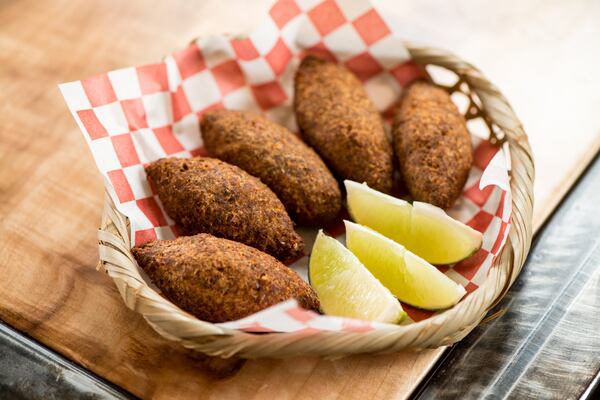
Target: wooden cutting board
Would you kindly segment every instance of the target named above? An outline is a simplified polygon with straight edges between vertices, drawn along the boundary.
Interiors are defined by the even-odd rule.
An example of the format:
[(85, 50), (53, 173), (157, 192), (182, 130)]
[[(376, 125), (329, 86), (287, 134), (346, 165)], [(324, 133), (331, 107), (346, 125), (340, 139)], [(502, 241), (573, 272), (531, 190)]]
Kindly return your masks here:
[[(72, 2), (67, 0), (27, 1), (0, 1), (0, 209), (0, 264), (3, 280), (0, 290), (0, 318), (78, 363), (139, 396), (161, 398), (193, 397), (234, 398), (400, 398), (407, 397), (441, 354), (442, 349), (381, 356), (358, 356), (336, 361), (307, 358), (248, 361), (234, 377), (219, 381), (207, 373), (206, 361), (156, 334), (138, 315), (125, 308), (111, 280), (94, 269), (97, 261), (96, 229), (99, 223), (103, 192), (102, 183), (85, 144), (55, 85), (120, 67), (151, 62), (184, 45), (194, 37), (211, 33), (249, 31), (268, 7), (268, 0), (254, 2), (206, 0), (202, 2), (145, 0)], [(537, 162), (535, 224), (538, 228), (600, 147), (600, 78), (595, 70), (600, 61), (598, 48), (600, 3), (591, 1), (569, 4), (559, 1), (501, 2), (481, 4), (477, 1), (441, 2), (386, 1), (377, 2), (404, 21), (406, 38), (450, 49), (479, 66), (505, 93), (521, 117), (530, 136)]]

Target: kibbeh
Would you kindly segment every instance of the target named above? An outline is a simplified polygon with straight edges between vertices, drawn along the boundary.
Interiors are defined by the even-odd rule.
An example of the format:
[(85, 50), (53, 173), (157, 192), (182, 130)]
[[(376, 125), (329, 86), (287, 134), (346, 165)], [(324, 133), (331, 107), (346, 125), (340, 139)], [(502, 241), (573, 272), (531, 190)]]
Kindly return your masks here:
[(466, 127), (466, 122), (445, 90), (425, 82), (416, 82), (407, 89), (395, 113), (392, 133), (396, 155), (405, 184), (414, 199), (443, 208), (450, 208), (459, 196), (466, 181), (472, 164), (472, 150), (470, 136)]
[(380, 115), (358, 79), (343, 66), (308, 55), (301, 63), (295, 77), (295, 99), (294, 104), (297, 121), (303, 137), (321, 156), (339, 178), (362, 182), (377, 190), (389, 193), (392, 187), (393, 165), (393, 153), (392, 146), (386, 135)]
[(304, 225), (313, 225), (327, 223), (337, 216), (341, 207), (341, 193), (337, 182), (317, 153), (286, 128), (271, 121), (259, 114), (251, 112), (222, 109), (208, 112), (204, 116), (201, 123), (201, 129), (204, 145), (210, 155), (241, 168), (250, 174), (261, 179), (279, 198), (294, 221)]
[(177, 224), (185, 235), (208, 233), (243, 243), (265, 252), (284, 262), (291, 261), (303, 255), (304, 247), (302, 238), (294, 231), (292, 222), (283, 205), (274, 193), (257, 178), (250, 175), (239, 168), (216, 159), (204, 157), (187, 158), (165, 158), (157, 160), (146, 167), (147, 175), (155, 187), (167, 213)]
[(237, 242), (215, 237), (209, 234), (199, 234), (194, 236), (180, 237), (174, 240), (163, 240), (151, 242), (131, 249), (138, 263), (152, 281), (168, 299), (186, 311), (205, 321), (217, 323), (239, 319), (286, 300), (294, 298), (306, 309), (319, 310), (319, 303), (313, 289), (292, 270), (279, 262), (271, 256), (256, 249)]

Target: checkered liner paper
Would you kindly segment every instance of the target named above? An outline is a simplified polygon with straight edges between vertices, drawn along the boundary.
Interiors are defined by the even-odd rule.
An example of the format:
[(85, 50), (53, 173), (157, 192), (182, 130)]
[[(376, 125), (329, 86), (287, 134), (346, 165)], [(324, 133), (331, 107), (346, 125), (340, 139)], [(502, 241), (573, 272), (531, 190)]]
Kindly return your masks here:
[[(178, 232), (146, 178), (143, 166), (162, 157), (189, 157), (206, 155), (201, 139), (198, 121), (207, 110), (222, 108), (259, 111), (293, 131), (297, 131), (292, 107), (294, 74), (302, 57), (309, 53), (341, 63), (355, 73), (384, 116), (398, 100), (403, 88), (422, 75), (396, 34), (398, 23), (379, 13), (368, 1), (349, 1), (281, 0), (276, 2), (259, 28), (246, 37), (214, 36), (197, 40), (187, 48), (176, 52), (155, 64), (120, 69), (79, 81), (61, 84), (60, 89), (89, 146), (109, 192), (118, 208), (131, 221), (132, 245), (158, 239), (172, 239)], [(469, 259), (452, 266), (439, 267), (443, 272), (471, 292), (481, 285), (507, 237), (511, 207), (505, 151), (472, 134), (475, 161), (463, 194), (449, 214), (484, 233), (483, 248)], [(387, 325), (321, 315), (301, 309), (292, 299), (240, 320), (219, 324), (224, 327), (255, 332), (290, 332), (307, 330), (362, 331), (385, 328)], [(405, 323), (427, 319), (432, 313), (403, 305), (409, 316)], [(324, 228), (328, 233), (343, 241), (343, 225), (340, 221)], [(306, 279), (307, 256), (290, 265)], [(312, 246), (317, 230), (301, 230), (308, 251)]]

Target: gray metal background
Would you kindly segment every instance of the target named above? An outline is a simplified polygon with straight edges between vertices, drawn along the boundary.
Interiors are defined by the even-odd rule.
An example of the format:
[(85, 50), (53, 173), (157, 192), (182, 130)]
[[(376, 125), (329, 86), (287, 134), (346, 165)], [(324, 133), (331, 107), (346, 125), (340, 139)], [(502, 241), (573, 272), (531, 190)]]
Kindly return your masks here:
[(600, 369), (600, 161), (597, 157), (588, 171), (538, 235), (524, 269), (510, 292), (492, 312), (506, 309), (506, 315), (478, 327), (461, 342), (452, 348), (414, 397), (421, 399), (463, 399), (478, 398), (501, 399), (507, 398), (524, 399), (576, 399), (581, 397), (598, 398), (592, 387)]

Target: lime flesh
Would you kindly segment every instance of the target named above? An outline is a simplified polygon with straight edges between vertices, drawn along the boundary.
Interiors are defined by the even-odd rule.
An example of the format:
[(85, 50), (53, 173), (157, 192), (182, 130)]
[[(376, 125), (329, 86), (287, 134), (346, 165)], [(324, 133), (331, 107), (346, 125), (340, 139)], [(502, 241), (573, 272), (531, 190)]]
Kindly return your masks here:
[(482, 234), (470, 227), (448, 216), (442, 209), (427, 203), (417, 202), (410, 203), (385, 194), (370, 188), (365, 184), (344, 180), (347, 192), (348, 211), (355, 222), (366, 226), (403, 245), (407, 249), (432, 264), (449, 264), (458, 262), (470, 256), (479, 250), (482, 244)]
[(400, 322), (406, 315), (399, 302), (360, 262), (354, 255), (339, 242), (319, 231), (311, 253), (309, 267), (309, 279), (319, 298), (322, 309), (325, 314), (371, 321), (394, 323)]
[(436, 310), (448, 308), (456, 304), (466, 293), (465, 289), (423, 259), (412, 253), (396, 242), (366, 227), (345, 220), (346, 230), (346, 243), (349, 249), (372, 274), (400, 300), (413, 306), (429, 310)]

